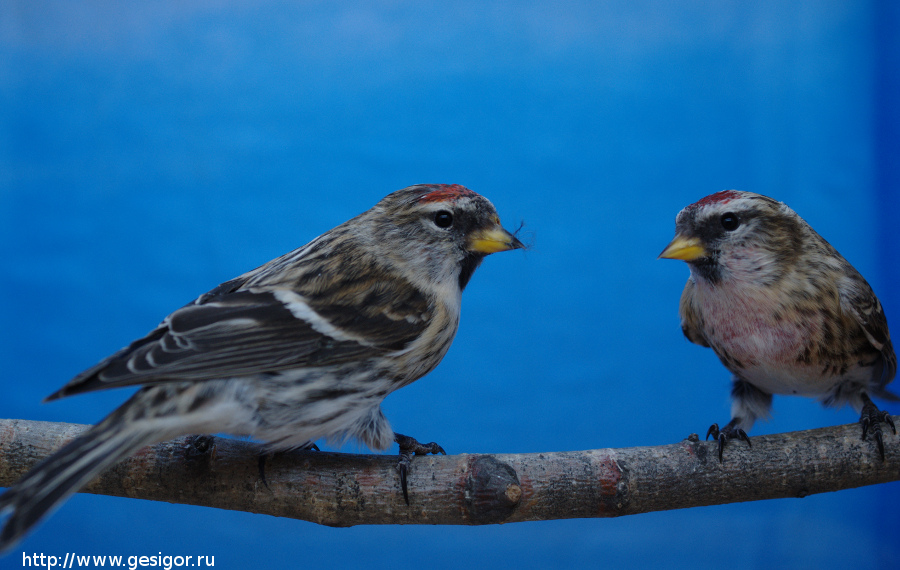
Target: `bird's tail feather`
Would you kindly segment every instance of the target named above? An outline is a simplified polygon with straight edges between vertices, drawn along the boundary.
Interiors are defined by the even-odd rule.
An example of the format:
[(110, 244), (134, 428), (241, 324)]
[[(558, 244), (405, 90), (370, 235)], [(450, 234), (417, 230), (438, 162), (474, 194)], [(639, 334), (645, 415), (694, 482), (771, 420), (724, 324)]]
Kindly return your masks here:
[(155, 442), (159, 439), (151, 432), (125, 428), (118, 422), (103, 422), (69, 443), (33, 468), (0, 497), (0, 513), (12, 511), (0, 534), (0, 552), (4, 552), (19, 540), (45, 515), (107, 468), (144, 446)]

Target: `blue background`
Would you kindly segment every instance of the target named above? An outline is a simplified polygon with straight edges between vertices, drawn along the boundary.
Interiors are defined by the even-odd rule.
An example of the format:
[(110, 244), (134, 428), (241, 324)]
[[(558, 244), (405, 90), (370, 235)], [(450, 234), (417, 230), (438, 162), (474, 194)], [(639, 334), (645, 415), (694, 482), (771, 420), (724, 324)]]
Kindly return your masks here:
[[(532, 250), (490, 256), (465, 291), (461, 329), (448, 356), (432, 375), (387, 398), (384, 409), (396, 430), (440, 443), (450, 452), (534, 452), (665, 444), (729, 419), (729, 376), (711, 351), (689, 344), (680, 333), (676, 304), (689, 271), (681, 262), (657, 261), (682, 207), (720, 189), (737, 188), (770, 195), (791, 205), (865, 275), (883, 301), (891, 323), (900, 328), (898, 88), (900, 9), (889, 0), (805, 3), (716, 1), (677, 3), (619, 0), (599, 2), (242, 2), (234, 1), (119, 3), (9, 0), (0, 4), (0, 364), (3, 385), (0, 417), (95, 423), (125, 398), (127, 392), (94, 393), (41, 406), (40, 400), (80, 371), (154, 327), (163, 316), (211, 287), (296, 247), (367, 208), (390, 191), (421, 182), (461, 183), (490, 198), (511, 230), (524, 219)], [(900, 483), (797, 499), (768, 501), (605, 519), (556, 521), (483, 527), (359, 527), (335, 530), (300, 521), (218, 510), (78, 494), (26, 539), (0, 566), (18, 567), (25, 553), (215, 555), (216, 567), (360, 566), (382, 568), (503, 564), (516, 567), (600, 565), (706, 568), (898, 566)], [(851, 409), (827, 410), (810, 400), (776, 396), (772, 421), (755, 426), (753, 435), (855, 422)], [(887, 453), (900, 453), (900, 442), (891, 435)]]

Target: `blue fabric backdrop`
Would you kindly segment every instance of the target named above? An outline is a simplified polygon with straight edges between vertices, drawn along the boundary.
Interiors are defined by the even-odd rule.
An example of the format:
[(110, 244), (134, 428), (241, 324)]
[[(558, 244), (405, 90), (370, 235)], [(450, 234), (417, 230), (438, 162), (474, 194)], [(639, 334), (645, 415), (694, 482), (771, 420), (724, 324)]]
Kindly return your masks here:
[[(432, 375), (387, 398), (385, 411), (398, 431), (438, 441), (450, 452), (534, 452), (673, 443), (728, 417), (729, 376), (711, 351), (689, 344), (678, 329), (677, 302), (688, 272), (684, 264), (655, 260), (672, 235), (675, 213), (703, 196), (728, 187), (754, 191), (786, 201), (857, 266), (880, 295), (895, 329), (900, 328), (900, 229), (899, 9), (889, 0), (808, 3), (715, 1), (497, 2), (57, 2), (7, 0), (0, 8), (0, 417), (94, 423), (126, 398), (126, 392), (96, 393), (42, 405), (38, 402), (77, 373), (152, 328), (167, 313), (223, 281), (290, 250), (374, 204), (389, 191), (420, 182), (461, 183), (491, 198), (508, 227), (524, 220), (534, 248), (490, 257), (464, 294), (462, 327), (449, 355)], [(0, 563), (0, 567), (20, 567), (22, 553), (215, 555), (216, 567), (442, 567), (499, 563), (513, 567), (622, 566), (706, 568), (898, 566), (900, 484), (890, 484), (794, 500), (767, 501), (609, 519), (558, 521), (486, 527), (361, 527), (338, 529), (250, 514), (78, 494)], [(772, 421), (756, 425), (754, 435), (854, 422), (852, 410), (826, 410), (810, 400), (776, 397)], [(900, 453), (900, 441), (891, 435), (887, 453)]]

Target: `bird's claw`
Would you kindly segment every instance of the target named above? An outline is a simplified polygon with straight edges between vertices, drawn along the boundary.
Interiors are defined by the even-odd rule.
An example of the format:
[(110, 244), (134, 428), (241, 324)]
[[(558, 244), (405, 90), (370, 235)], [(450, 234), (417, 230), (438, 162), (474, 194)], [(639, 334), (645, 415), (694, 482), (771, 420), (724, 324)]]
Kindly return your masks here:
[(258, 472), (260, 479), (265, 487), (268, 489), (269, 487), (265, 474), (265, 466), (267, 458), (269, 454), (260, 454), (258, 457)]
[(719, 425), (716, 422), (709, 427), (706, 437), (707, 441), (711, 435), (718, 441), (718, 456), (721, 464), (723, 461), (723, 452), (727, 440), (738, 439), (746, 441), (751, 448), (752, 446), (751, 440), (745, 431), (741, 428), (736, 428), (730, 423), (720, 430)]
[(441, 446), (434, 442), (423, 444), (411, 437), (395, 433), (395, 440), (398, 444), (400, 449), (400, 458), (398, 464), (398, 468), (402, 492), (406, 504), (409, 505), (408, 486), (408, 481), (407, 477), (413, 454), (447, 454)]
[(885, 458), (883, 435), (881, 424), (884, 423), (890, 426), (894, 435), (897, 434), (896, 426), (890, 414), (880, 410), (870, 401), (864, 405), (859, 422), (862, 426), (862, 440), (865, 441), (870, 429), (876, 443), (880, 458), (883, 462)]
[[(261, 453), (258, 458), (258, 470), (260, 479), (265, 487), (269, 488), (265, 473), (265, 468), (266, 460), (274, 455), (273, 451), (268, 453)], [(309, 441), (299, 447), (296, 449), (303, 451), (321, 451), (313, 441)]]

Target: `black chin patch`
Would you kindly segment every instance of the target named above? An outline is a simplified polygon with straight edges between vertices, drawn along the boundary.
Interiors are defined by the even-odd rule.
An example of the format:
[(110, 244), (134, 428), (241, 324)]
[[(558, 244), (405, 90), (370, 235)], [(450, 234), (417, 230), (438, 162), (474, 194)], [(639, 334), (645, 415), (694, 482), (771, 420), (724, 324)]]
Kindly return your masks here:
[(704, 257), (690, 262), (691, 265), (700, 276), (709, 283), (713, 285), (718, 284), (722, 278), (721, 268), (720, 264), (716, 262), (714, 258), (710, 257)]
[(459, 277), (459, 287), (461, 291), (466, 287), (474, 272), (481, 263), (485, 256), (483, 254), (469, 252), (461, 263), (461, 271)]

